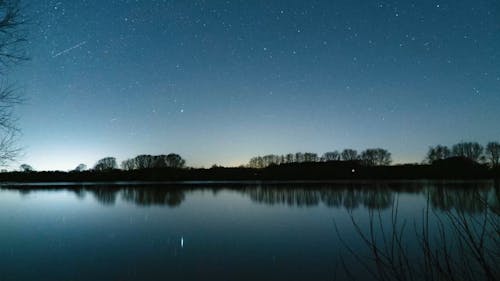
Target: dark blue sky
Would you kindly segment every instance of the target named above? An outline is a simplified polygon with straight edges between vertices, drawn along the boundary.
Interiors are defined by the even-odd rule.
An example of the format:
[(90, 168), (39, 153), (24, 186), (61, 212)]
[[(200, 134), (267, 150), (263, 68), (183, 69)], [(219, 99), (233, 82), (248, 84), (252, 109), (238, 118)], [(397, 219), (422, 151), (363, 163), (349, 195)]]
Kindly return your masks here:
[(29, 102), (18, 110), (23, 133), (20, 143), (24, 148), (24, 156), (19, 160), (40, 169), (71, 169), (81, 162), (91, 166), (101, 157), (114, 156), (120, 160), (140, 154), (180, 153), (193, 166), (245, 164), (252, 155), (308, 151), (320, 153), (345, 148), (385, 147), (391, 151), (396, 162), (421, 162), (429, 145), (454, 143), (463, 140), (487, 141), (500, 139), (500, 2), (495, 0), (391, 1), (344, 0), (340, 1), (262, 1), (175, 1), (61, 0), (56, 1), (28, 1), (26, 12), (31, 18), (28, 51), (32, 60), (12, 70), (9, 79), (19, 85)]

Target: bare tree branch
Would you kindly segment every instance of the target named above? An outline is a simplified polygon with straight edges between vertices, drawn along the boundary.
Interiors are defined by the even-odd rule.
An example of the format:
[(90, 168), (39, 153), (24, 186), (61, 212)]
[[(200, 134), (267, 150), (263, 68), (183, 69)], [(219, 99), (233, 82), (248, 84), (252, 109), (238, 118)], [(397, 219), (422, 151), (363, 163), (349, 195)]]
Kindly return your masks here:
[(18, 0), (0, 0), (0, 166), (4, 166), (17, 157), (20, 151), (15, 145), (15, 140), (19, 132), (17, 125), (17, 119), (14, 114), (14, 108), (24, 101), (14, 87), (10, 86), (6, 81), (5, 72), (12, 65), (27, 59), (23, 46), (27, 41), (22, 27), (25, 23), (25, 19), (21, 11), (21, 6)]

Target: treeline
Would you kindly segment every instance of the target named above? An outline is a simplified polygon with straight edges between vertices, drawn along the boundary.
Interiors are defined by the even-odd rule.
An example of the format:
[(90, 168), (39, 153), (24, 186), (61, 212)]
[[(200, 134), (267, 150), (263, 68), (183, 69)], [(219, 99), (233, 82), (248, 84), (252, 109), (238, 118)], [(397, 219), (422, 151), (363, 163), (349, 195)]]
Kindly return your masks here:
[(83, 164), (78, 165), (75, 169), (69, 172), (36, 172), (31, 166), (24, 164), (20, 166), (20, 172), (0, 173), (0, 181), (35, 181), (43, 182), (50, 181), (131, 181), (139, 180), (150, 181), (207, 181), (276, 180), (329, 180), (344, 179), (348, 180), (365, 179), (500, 179), (500, 142), (491, 142), (484, 146), (474, 142), (462, 142), (449, 147), (441, 145), (430, 147), (424, 161), (419, 164), (410, 164), (390, 165), (392, 161), (391, 152), (381, 148), (372, 148), (359, 152), (355, 149), (327, 152), (320, 156), (315, 153), (291, 153), (283, 155), (267, 155), (252, 158), (247, 165), (234, 168), (229, 168), (214, 166), (210, 169), (186, 167), (186, 161), (179, 155), (174, 153), (158, 155), (148, 155), (144, 154), (122, 161), (120, 166), (115, 157), (106, 157), (99, 160), (90, 170)]
[[(176, 168), (184, 168), (186, 162), (179, 154), (171, 153), (167, 155), (150, 155), (142, 154), (130, 159), (127, 159), (121, 162), (120, 169), (128, 171), (134, 170), (149, 169)], [(99, 160), (94, 166), (93, 170), (98, 171), (102, 171), (118, 169), (116, 158), (112, 157), (106, 157)], [(80, 164), (75, 170), (82, 171), (77, 168), (81, 166)]]
[(500, 142), (489, 142), (486, 146), (482, 146), (482, 145), (476, 142), (461, 142), (454, 145), (450, 148), (443, 145), (439, 145), (429, 148), (426, 158), (426, 163), (433, 164), (442, 160), (454, 157), (459, 157), (466, 158), (472, 161), (479, 163), (488, 164), (492, 167), (498, 167), (500, 162)]
[[(391, 154), (388, 150), (380, 148), (370, 148), (359, 153), (354, 149), (345, 149), (341, 151), (335, 151), (327, 152), (320, 156), (316, 153), (307, 152), (291, 153), (283, 155), (279, 155), (271, 154), (263, 156), (259, 156), (251, 158), (247, 166), (250, 168), (264, 168), (275, 165), (289, 164), (293, 163), (342, 161), (349, 162), (356, 161), (365, 166), (386, 166), (392, 164), (392, 158)], [(487, 164), (491, 167), (498, 167), (500, 163), (500, 142), (489, 142), (485, 147), (476, 142), (461, 142), (449, 147), (442, 145), (430, 147), (423, 164), (434, 164), (442, 160), (454, 158), (462, 158), (480, 164)]]
[[(179, 155), (174, 153), (171, 153), (167, 155), (139, 155), (133, 158), (122, 161), (120, 166), (119, 166), (115, 157), (105, 157), (97, 161), (97, 163), (89, 170), (85, 164), (80, 164), (70, 172), (96, 171), (99, 172), (116, 170), (120, 169), (127, 171), (146, 169), (178, 168), (185, 168), (186, 161)], [(22, 172), (35, 172), (35, 169), (31, 166), (27, 164), (23, 164), (18, 168)]]
[(308, 152), (304, 153), (300, 152), (296, 153), (291, 153), (284, 155), (276, 155), (272, 154), (263, 156), (252, 157), (248, 164), (248, 167), (253, 168), (264, 168), (273, 165), (289, 164), (294, 163), (317, 162), (342, 161), (359, 161), (368, 166), (377, 166), (390, 165), (392, 162), (392, 158), (391, 154), (388, 150), (380, 148), (374, 148), (370, 149), (366, 149), (360, 153), (354, 149), (345, 149), (341, 152), (337, 151), (327, 152), (320, 156), (317, 154)]

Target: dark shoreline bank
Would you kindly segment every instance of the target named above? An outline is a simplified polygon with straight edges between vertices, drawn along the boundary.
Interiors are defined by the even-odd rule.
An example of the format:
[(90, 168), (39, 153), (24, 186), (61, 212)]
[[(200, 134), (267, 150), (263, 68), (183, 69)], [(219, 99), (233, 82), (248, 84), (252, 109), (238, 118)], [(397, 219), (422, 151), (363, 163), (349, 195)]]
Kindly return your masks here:
[(250, 182), (269, 181), (293, 181), (312, 182), (347, 180), (345, 181), (362, 180), (486, 180), (500, 179), (500, 168), (491, 169), (485, 165), (474, 163), (455, 162), (430, 165), (364, 166), (357, 162), (337, 162), (287, 164), (260, 169), (248, 168), (232, 168), (216, 167), (208, 169), (196, 169), (192, 168), (180, 169), (169, 168), (157, 169), (147, 169), (126, 171), (122, 170), (67, 172), (56, 171), (52, 172), (45, 171), (39, 172), (16, 172), (0, 173), (0, 182), (11, 182), (15, 183), (32, 182), (132, 182), (198, 182), (217, 182), (246, 181)]

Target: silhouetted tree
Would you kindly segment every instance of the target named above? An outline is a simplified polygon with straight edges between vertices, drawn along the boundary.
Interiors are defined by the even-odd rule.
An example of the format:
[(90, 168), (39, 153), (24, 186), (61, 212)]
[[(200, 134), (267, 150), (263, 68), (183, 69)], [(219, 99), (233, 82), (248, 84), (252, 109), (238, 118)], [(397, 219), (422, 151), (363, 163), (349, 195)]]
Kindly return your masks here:
[[(13, 0), (0, 0), (0, 76), (11, 65), (26, 59), (25, 55), (21, 47), (26, 41), (24, 32), (20, 28), (24, 23), (23, 15), (20, 10), (20, 6), (19, 1)], [(17, 155), (19, 151), (14, 145), (16, 136), (18, 131), (13, 114), (13, 108), (23, 100), (18, 96), (11, 86), (3, 85), (6, 87), (0, 87), (0, 165), (5, 165), (8, 161), (12, 161)]]
[(258, 156), (250, 159), (249, 163), (249, 167), (252, 168), (264, 168), (264, 163), (262, 157)]
[(135, 160), (136, 159), (128, 159), (123, 161), (122, 160), (121, 167), (124, 170), (132, 170), (136, 169)]
[(139, 155), (134, 158), (135, 162), (135, 169), (144, 169), (153, 168), (153, 162), (154, 164), (153, 157), (154, 156), (148, 155)]
[(341, 156), (339, 152), (338, 151), (335, 151), (331, 152), (327, 152), (323, 154), (322, 159), (324, 161), (337, 161), (341, 160)]
[(21, 170), (19, 171), (26, 172), (33, 172), (34, 170), (35, 169), (31, 166), (27, 164), (21, 164), (19, 168)]
[(445, 159), (450, 157), (451, 156), (451, 152), (449, 148), (446, 146), (438, 145), (434, 147), (430, 147), (426, 157), (426, 161), (431, 164), (435, 162), (436, 161)]
[(453, 156), (460, 157), (465, 157), (477, 162), (480, 160), (484, 149), (483, 148), (479, 143), (475, 142), (463, 142), (453, 145), (452, 150)]
[(81, 172), (87, 170), (87, 166), (84, 164), (79, 164), (74, 170), (74, 171), (79, 172)]
[(184, 168), (186, 162), (180, 155), (172, 153), (166, 156), (167, 166), (171, 168)]
[(305, 154), (304, 152), (304, 161), (307, 162), (318, 162), (319, 159), (317, 154), (315, 153), (306, 152)]
[(169, 167), (174, 168), (183, 168), (185, 165), (185, 160), (179, 155), (173, 153), (168, 155), (139, 155), (132, 159), (123, 160), (120, 167), (124, 170), (145, 169), (160, 168), (165, 168)]
[(167, 168), (168, 166), (168, 156), (166, 155), (155, 155), (157, 156), (153, 156), (152, 163), (153, 168)]
[(300, 163), (305, 161), (305, 158), (304, 153), (298, 152), (296, 153), (295, 154), (295, 161), (296, 163)]
[(265, 167), (269, 166), (273, 164), (277, 164), (276, 161), (277, 157), (274, 155), (267, 155), (263, 156), (264, 167)]
[(384, 149), (378, 148), (374, 148), (376, 149), (368, 149), (362, 152), (360, 157), (364, 164), (370, 166), (376, 166), (389, 165), (392, 161), (391, 157), (391, 153)]
[(500, 165), (500, 143), (498, 142), (489, 142), (486, 147), (486, 156), (492, 167), (496, 167)]
[(317, 153), (307, 152), (306, 153), (298, 152), (294, 154), (290, 153), (285, 155), (280, 155), (270, 154), (263, 156), (259, 156), (251, 158), (247, 166), (251, 168), (263, 168), (267, 167), (271, 165), (277, 165), (289, 163), (317, 162), (334, 161), (341, 161), (339, 160), (349, 161), (358, 160), (359, 158), (356, 150), (346, 149), (341, 153), (338, 151), (328, 152), (324, 153), (320, 158)]
[(346, 161), (354, 161), (359, 159), (358, 153), (356, 150), (352, 149), (344, 149), (341, 154), (341, 160)]
[(94, 170), (99, 171), (105, 171), (115, 169), (117, 169), (117, 165), (116, 158), (112, 157), (105, 157), (107, 158), (100, 159), (96, 164), (94, 167)]

